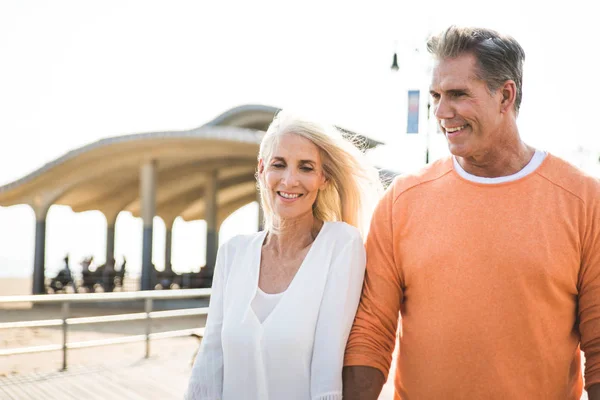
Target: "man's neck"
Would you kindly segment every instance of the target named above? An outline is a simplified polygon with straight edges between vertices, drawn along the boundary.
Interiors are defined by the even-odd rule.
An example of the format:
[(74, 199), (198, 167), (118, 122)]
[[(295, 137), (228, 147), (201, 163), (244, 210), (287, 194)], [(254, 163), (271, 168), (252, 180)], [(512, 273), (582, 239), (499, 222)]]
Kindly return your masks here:
[(456, 157), (459, 164), (467, 173), (480, 177), (493, 178), (507, 176), (517, 173), (525, 167), (531, 160), (535, 152), (534, 148), (526, 144), (519, 139), (517, 143), (500, 149), (495, 149), (482, 154), (470, 157)]

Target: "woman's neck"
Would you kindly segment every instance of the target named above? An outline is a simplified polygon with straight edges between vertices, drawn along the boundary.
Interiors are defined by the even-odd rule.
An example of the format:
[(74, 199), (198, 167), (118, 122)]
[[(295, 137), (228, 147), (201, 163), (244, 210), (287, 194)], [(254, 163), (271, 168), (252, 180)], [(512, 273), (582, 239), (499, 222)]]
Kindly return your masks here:
[(281, 219), (276, 222), (277, 229), (268, 233), (265, 246), (273, 251), (280, 256), (292, 255), (312, 244), (321, 229), (323, 222), (315, 219), (311, 211), (307, 213), (291, 219)]

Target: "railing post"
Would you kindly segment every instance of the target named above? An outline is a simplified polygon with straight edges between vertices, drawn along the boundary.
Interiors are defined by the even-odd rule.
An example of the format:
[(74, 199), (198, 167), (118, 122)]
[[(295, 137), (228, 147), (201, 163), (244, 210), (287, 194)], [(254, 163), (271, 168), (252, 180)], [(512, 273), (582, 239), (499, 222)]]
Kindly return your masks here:
[(63, 360), (63, 364), (62, 369), (64, 372), (67, 368), (67, 340), (68, 328), (67, 319), (69, 316), (69, 302), (65, 300), (62, 304), (62, 342)]
[(145, 301), (146, 323), (146, 349), (145, 358), (149, 358), (150, 354), (150, 338), (152, 326), (151, 323), (151, 318), (150, 314), (152, 311), (153, 306), (153, 302), (152, 298), (147, 298)]

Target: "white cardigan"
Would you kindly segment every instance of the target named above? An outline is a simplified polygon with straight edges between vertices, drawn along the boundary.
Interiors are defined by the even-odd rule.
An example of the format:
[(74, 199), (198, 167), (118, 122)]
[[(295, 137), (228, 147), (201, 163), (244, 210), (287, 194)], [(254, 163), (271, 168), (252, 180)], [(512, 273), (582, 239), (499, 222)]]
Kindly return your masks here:
[(365, 268), (366, 257), (361, 236), (356, 228), (341, 222), (326, 222), (308, 252), (300, 268), (275, 308), (261, 324), (250, 305), (257, 291), (261, 252), (266, 232), (237, 236), (222, 246), (218, 253), (209, 312), (204, 337), (192, 371), (186, 400), (342, 400), (342, 370), (345, 346), (360, 298)]

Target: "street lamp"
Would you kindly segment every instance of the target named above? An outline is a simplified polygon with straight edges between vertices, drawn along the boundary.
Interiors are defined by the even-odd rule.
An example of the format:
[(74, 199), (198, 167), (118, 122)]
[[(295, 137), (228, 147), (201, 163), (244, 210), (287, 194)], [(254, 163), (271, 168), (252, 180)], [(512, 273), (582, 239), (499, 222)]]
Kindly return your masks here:
[(398, 61), (397, 57), (397, 53), (395, 52), (394, 51), (393, 57), (393, 61), (391, 66), (391, 70), (394, 71), (398, 71), (399, 69)]

